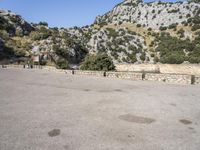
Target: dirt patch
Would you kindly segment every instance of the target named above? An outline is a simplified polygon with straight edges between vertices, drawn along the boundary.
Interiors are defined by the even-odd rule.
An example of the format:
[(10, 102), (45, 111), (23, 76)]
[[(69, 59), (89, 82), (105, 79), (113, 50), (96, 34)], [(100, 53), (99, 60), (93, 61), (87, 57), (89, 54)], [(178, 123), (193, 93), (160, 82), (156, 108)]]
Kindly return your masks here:
[(141, 124), (150, 124), (156, 121), (155, 119), (144, 117), (137, 116), (129, 114), (125, 114), (127, 115), (122, 115), (118, 117), (122, 120), (124, 120), (130, 122)]
[(48, 134), (50, 137), (54, 137), (60, 135), (61, 132), (60, 129), (54, 129), (50, 131), (49, 130)]
[(82, 91), (88, 92), (92, 90), (89, 89), (85, 89)]
[(65, 150), (69, 150), (69, 146), (67, 145), (65, 145), (63, 146)]
[(178, 121), (182, 122), (180, 123), (187, 125), (192, 124), (192, 122), (190, 120), (182, 119)]
[(116, 89), (113, 91), (118, 92), (124, 92), (120, 89)]
[(176, 107), (177, 105), (173, 103), (170, 103), (170, 105)]
[(187, 129), (194, 130), (194, 128), (190, 127)]

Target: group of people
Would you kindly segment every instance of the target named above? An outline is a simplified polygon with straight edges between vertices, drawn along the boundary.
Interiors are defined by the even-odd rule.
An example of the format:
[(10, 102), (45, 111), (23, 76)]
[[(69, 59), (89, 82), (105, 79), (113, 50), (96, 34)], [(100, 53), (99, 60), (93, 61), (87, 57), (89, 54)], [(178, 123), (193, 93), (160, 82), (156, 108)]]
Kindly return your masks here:
[(27, 64), (22, 66), (24, 67), (22, 68), (32, 69), (33, 67), (33, 65), (31, 64)]
[(2, 68), (6, 68), (6, 66), (2, 64)]

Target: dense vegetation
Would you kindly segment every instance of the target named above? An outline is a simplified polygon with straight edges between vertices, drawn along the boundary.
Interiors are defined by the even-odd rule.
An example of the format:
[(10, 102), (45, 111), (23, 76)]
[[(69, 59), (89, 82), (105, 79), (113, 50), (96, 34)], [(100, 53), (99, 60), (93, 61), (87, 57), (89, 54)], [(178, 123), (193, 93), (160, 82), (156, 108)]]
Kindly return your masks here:
[(62, 58), (59, 58), (56, 62), (57, 68), (60, 69), (69, 69), (69, 64), (67, 60)]
[(102, 71), (107, 71), (114, 70), (115, 68), (115, 67), (112, 60), (107, 54), (103, 53), (103, 55), (101, 52), (100, 54), (94, 55), (90, 55), (86, 56), (86, 57), (81, 66), (82, 71), (83, 70), (87, 70)]
[(156, 51), (160, 53), (160, 62), (163, 63), (176, 64), (180, 64), (184, 62), (184, 61), (188, 61), (192, 63), (200, 63), (200, 33), (197, 33), (197, 38), (196, 36), (195, 40), (191, 41), (189, 39), (183, 40), (176, 38), (178, 37), (173, 37), (171, 36), (167, 33), (163, 33), (157, 38), (156, 42), (158, 42), (158, 46), (156, 49)]

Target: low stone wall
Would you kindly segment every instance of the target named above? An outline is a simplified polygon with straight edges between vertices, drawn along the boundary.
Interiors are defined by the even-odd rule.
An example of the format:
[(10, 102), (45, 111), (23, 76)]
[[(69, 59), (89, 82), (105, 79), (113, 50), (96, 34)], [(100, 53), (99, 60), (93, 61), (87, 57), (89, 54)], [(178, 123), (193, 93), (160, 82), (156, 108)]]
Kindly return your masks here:
[(195, 76), (194, 79), (194, 84), (197, 84), (195, 85), (200, 84), (200, 76)]
[(22, 68), (23, 68), (23, 65), (0, 65), (0, 68), (19, 68), (17, 69)]
[[(70, 75), (74, 74), (72, 73), (73, 71), (72, 70), (58, 69), (52, 66), (43, 66), (39, 69), (42, 69), (53, 72), (60, 73), (64, 73)], [(34, 66), (34, 68), (35, 68), (35, 67)], [(36, 69), (37, 69), (37, 68), (36, 67)]]
[[(58, 69), (52, 66), (42, 66), (34, 65), (33, 68), (30, 69), (41, 69), (53, 72), (61, 73), (65, 73), (72, 74), (72, 70), (68, 70)], [(0, 68), (12, 68), (23, 69), (25, 67), (26, 70), (27, 68), (27, 66), (21, 65), (2, 65), (4, 66), (0, 65)]]
[(150, 81), (157, 81), (169, 83), (176, 84), (192, 84), (192, 77), (191, 75), (187, 75), (173, 74), (160, 74), (150, 73), (146, 73), (145, 76), (145, 80)]
[(42, 66), (41, 70), (42, 69), (49, 71), (58, 72), (60, 70), (52, 66)]
[[(53, 66), (42, 66), (39, 68), (38, 69), (48, 70), (47, 71), (56, 72), (56, 73), (64, 73), (64, 72), (67, 72), (68, 70), (64, 70), (64, 69), (58, 69), (56, 67), (53, 67)], [(71, 70), (70, 71), (71, 72)], [(35, 68), (35, 67), (34, 67)], [(37, 69), (37, 68), (36, 69)]]
[(72, 74), (77, 75), (88, 75), (95, 76), (104, 77), (105, 76), (105, 72), (103, 71), (87, 71), (77, 70), (72, 71), (75, 72)]
[[(172, 84), (196, 84), (194, 85), (200, 84), (200, 75), (195, 75), (179, 74), (175, 74), (157, 73), (147, 73), (129, 72), (113, 72), (95, 71), (91, 71), (73, 70), (68, 70), (58, 69), (54, 67), (50, 66), (33, 66), (33, 69), (42, 69), (47, 70), (53, 72), (60, 73), (64, 73), (68, 75), (83, 75), (94, 76), (112, 78), (117, 78), (134, 80), (138, 80), (157, 81), (164, 82)], [(4, 65), (5, 68), (12, 68), (21, 69), (25, 67), (22, 65)], [(0, 68), (2, 68), (2, 65), (0, 65)]]
[(116, 66), (116, 70), (119, 71), (125, 71), (130, 72), (128, 71), (140, 72), (155, 73), (172, 74), (181, 74), (196, 75), (200, 75), (200, 64), (115, 64)]
[(106, 77), (113, 78), (130, 79), (133, 80), (143, 80), (143, 74), (141, 73), (127, 72), (106, 72)]

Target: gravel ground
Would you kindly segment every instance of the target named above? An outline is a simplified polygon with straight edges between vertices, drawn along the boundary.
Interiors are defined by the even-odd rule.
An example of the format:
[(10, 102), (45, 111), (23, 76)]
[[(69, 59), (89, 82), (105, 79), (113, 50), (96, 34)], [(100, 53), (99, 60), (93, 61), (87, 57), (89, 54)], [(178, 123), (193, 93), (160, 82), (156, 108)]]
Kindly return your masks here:
[(84, 76), (71, 76), (66, 74), (56, 73), (40, 70), (0, 69), (0, 150), (199, 150), (200, 146), (200, 86), (188, 85), (172, 85), (161, 83), (142, 81), (132, 81), (126, 80)]

